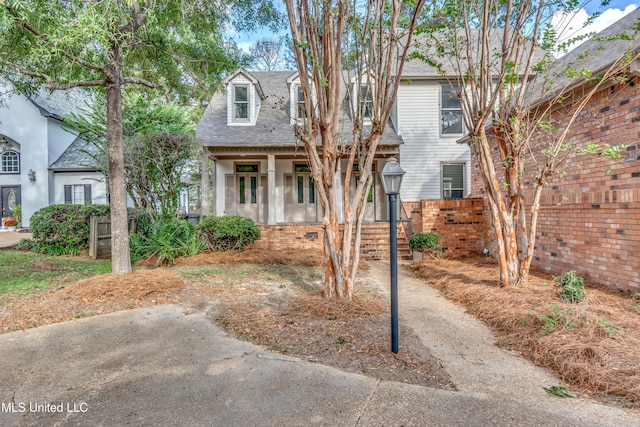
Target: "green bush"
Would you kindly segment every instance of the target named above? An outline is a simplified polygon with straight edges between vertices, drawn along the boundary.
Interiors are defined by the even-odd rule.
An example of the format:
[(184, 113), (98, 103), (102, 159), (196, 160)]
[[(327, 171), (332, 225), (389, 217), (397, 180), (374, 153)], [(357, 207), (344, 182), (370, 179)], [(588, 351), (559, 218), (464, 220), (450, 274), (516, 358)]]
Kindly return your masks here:
[(188, 221), (167, 216), (151, 217), (141, 222), (138, 232), (132, 234), (130, 240), (133, 260), (152, 257), (156, 256), (156, 265), (173, 265), (179, 256), (191, 256), (195, 255), (204, 249), (205, 245), (194, 228)]
[(76, 255), (82, 250), (88, 248), (90, 225), (90, 216), (95, 215), (109, 215), (109, 205), (84, 205), (62, 204), (44, 207), (33, 214), (30, 219), (30, 229), (33, 234), (33, 242), (32, 249), (38, 252), (55, 255), (70, 254)]
[(554, 277), (554, 281), (560, 286), (560, 296), (565, 302), (578, 303), (582, 301), (586, 296), (586, 291), (583, 278), (577, 276), (576, 271), (572, 270), (561, 276)]
[(443, 253), (441, 245), (441, 237), (439, 233), (433, 232), (426, 233), (417, 233), (413, 234), (409, 240), (410, 249), (413, 251), (428, 253), (435, 255), (442, 255)]
[(198, 227), (199, 231), (210, 250), (217, 251), (234, 250), (241, 251), (249, 244), (260, 238), (260, 231), (252, 219), (238, 216), (223, 216), (221, 217), (204, 217)]

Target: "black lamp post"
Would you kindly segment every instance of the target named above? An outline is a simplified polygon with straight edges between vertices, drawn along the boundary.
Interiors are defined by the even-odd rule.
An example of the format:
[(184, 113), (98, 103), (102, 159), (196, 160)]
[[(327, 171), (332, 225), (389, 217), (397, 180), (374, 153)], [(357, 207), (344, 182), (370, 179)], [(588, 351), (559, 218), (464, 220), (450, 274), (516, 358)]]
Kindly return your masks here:
[(389, 196), (390, 247), (390, 267), (391, 289), (391, 329), (392, 353), (398, 354), (398, 304), (397, 281), (397, 211), (396, 204), (403, 176), (405, 172), (394, 157), (388, 159), (381, 173), (382, 181), (385, 193)]

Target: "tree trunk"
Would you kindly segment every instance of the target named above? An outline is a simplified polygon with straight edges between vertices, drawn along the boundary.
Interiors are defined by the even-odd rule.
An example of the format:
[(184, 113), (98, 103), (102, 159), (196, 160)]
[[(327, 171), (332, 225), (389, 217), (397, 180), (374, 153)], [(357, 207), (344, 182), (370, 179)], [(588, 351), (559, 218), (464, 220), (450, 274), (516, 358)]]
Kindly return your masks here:
[(124, 274), (131, 273), (127, 204), (127, 198), (124, 169), (124, 160), (122, 136), (122, 101), (120, 68), (122, 57), (120, 50), (116, 47), (113, 52), (112, 64), (108, 66), (106, 90), (107, 100), (107, 133), (109, 168), (109, 189), (110, 199), (112, 272), (116, 274)]

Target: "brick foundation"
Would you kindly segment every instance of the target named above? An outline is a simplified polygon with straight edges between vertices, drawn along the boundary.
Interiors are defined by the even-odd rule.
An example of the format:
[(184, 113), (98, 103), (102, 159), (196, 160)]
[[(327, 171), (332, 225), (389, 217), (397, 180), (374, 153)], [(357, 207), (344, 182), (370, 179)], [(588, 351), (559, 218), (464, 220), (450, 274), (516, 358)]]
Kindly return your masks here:
[(259, 240), (253, 243), (250, 247), (257, 249), (275, 250), (294, 249), (312, 249), (323, 250), (324, 245), (323, 241), (324, 231), (321, 224), (282, 224), (280, 225), (259, 225), (261, 236)]

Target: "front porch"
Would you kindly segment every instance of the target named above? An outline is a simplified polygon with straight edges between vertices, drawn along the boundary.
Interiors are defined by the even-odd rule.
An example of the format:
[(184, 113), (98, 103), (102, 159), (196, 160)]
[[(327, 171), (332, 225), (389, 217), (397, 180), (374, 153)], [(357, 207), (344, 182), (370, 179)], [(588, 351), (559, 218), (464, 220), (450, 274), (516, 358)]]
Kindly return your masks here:
[[(317, 189), (308, 164), (306, 153), (300, 149), (270, 149), (267, 153), (254, 150), (241, 151), (237, 148), (227, 151), (220, 147), (205, 147), (202, 165), (202, 212), (206, 215), (239, 215), (253, 219), (258, 224), (274, 225), (281, 224), (312, 224), (322, 222), (323, 210), (317, 194)], [(396, 147), (379, 150), (373, 165), (374, 182), (366, 199), (365, 222), (388, 221), (388, 204), (378, 172), (387, 158), (397, 153)], [(343, 159), (340, 163), (334, 184), (338, 195), (342, 194), (346, 179), (347, 160)], [(352, 195), (360, 179), (359, 165), (354, 165), (353, 173), (349, 181), (349, 190)], [(337, 197), (338, 212), (343, 212), (342, 197)]]

